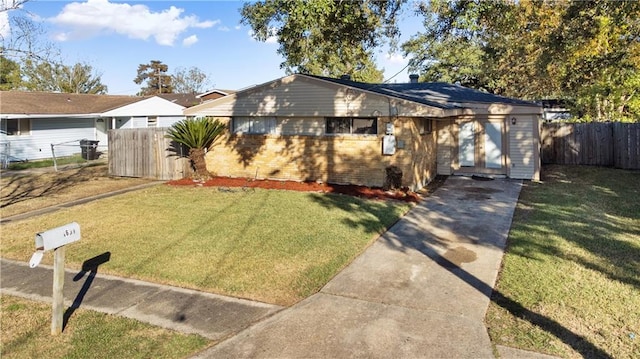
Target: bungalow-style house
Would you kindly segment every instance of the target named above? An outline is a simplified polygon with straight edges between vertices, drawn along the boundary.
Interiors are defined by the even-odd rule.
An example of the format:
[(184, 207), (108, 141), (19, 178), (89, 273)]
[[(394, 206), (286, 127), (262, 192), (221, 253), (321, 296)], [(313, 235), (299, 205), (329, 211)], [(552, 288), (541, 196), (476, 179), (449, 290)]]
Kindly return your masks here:
[(51, 146), (55, 145), (55, 156), (66, 156), (81, 153), (80, 140), (98, 141), (98, 150), (103, 151), (107, 148), (107, 131), (111, 129), (149, 127), (167, 127), (184, 118), (182, 112), (185, 107), (156, 96), (147, 97), (31, 92), (9, 91), (0, 91), (0, 127), (2, 134), (0, 141), (0, 150), (4, 161), (19, 161), (52, 158)]
[(385, 185), (387, 167), (402, 170), (402, 185), (414, 189), (422, 187), (438, 174), (499, 176), (520, 179), (538, 179), (540, 171), (539, 146), (539, 120), (542, 110), (538, 104), (499, 96), (447, 83), (419, 83), (417, 76), (412, 75), (410, 83), (376, 84), (356, 82), (344, 77), (340, 79), (294, 74), (185, 109), (184, 114), (188, 117), (211, 116), (227, 123), (229, 131), (206, 156), (209, 171), (223, 176), (346, 183), (376, 187)]

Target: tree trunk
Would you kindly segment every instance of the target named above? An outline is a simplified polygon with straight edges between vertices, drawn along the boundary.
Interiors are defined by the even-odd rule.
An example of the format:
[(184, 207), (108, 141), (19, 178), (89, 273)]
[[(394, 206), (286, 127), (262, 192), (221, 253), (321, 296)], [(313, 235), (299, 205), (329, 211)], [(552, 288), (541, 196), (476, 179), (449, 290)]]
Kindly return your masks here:
[(207, 170), (205, 158), (205, 150), (202, 148), (192, 148), (189, 152), (189, 157), (191, 161), (195, 171), (195, 177), (198, 179), (207, 179), (211, 178), (211, 174)]

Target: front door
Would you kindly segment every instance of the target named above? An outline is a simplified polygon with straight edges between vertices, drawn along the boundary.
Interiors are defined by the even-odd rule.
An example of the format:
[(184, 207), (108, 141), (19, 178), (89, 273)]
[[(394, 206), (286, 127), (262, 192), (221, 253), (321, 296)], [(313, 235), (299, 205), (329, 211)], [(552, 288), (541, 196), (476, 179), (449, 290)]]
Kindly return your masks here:
[(502, 132), (502, 122), (486, 122), (484, 126), (484, 154), (485, 160), (484, 162), (485, 168), (497, 169), (501, 169), (503, 166)]
[(107, 128), (108, 124), (107, 123), (107, 119), (101, 118), (97, 118), (95, 124), (96, 133), (96, 137), (95, 139), (100, 142), (98, 144), (99, 148), (105, 149), (107, 146)]
[(459, 123), (458, 142), (458, 161), (457, 166), (454, 166), (455, 172), (463, 174), (506, 174), (506, 169), (504, 151), (504, 123), (501, 121), (477, 120), (472, 120)]

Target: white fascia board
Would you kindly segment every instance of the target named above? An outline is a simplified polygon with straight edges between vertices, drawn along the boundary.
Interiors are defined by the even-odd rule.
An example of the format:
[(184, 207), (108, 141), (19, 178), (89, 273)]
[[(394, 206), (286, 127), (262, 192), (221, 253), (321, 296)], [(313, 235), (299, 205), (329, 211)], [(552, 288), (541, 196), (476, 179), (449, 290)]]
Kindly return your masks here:
[(0, 119), (44, 119), (65, 118), (99, 118), (103, 115), (99, 113), (90, 113), (88, 114), (4, 114), (0, 115)]
[(185, 107), (164, 99), (157, 96), (155, 96), (102, 113), (102, 116), (107, 117), (151, 116), (183, 116), (183, 111)]

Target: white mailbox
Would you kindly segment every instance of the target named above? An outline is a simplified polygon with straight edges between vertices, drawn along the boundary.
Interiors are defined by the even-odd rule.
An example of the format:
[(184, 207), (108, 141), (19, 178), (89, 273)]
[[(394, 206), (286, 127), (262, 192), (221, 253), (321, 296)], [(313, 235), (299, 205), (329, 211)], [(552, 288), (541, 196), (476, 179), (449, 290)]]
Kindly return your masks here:
[(36, 234), (35, 241), (36, 249), (45, 251), (58, 248), (62, 246), (80, 240), (80, 227), (78, 223), (72, 221), (72, 223)]
[(44, 251), (53, 250), (68, 244), (80, 240), (80, 227), (78, 223), (72, 221), (72, 223), (46, 231), (37, 233), (35, 237), (35, 243), (36, 251), (32, 256), (29, 262), (30, 267), (34, 268), (39, 265), (44, 255)]

